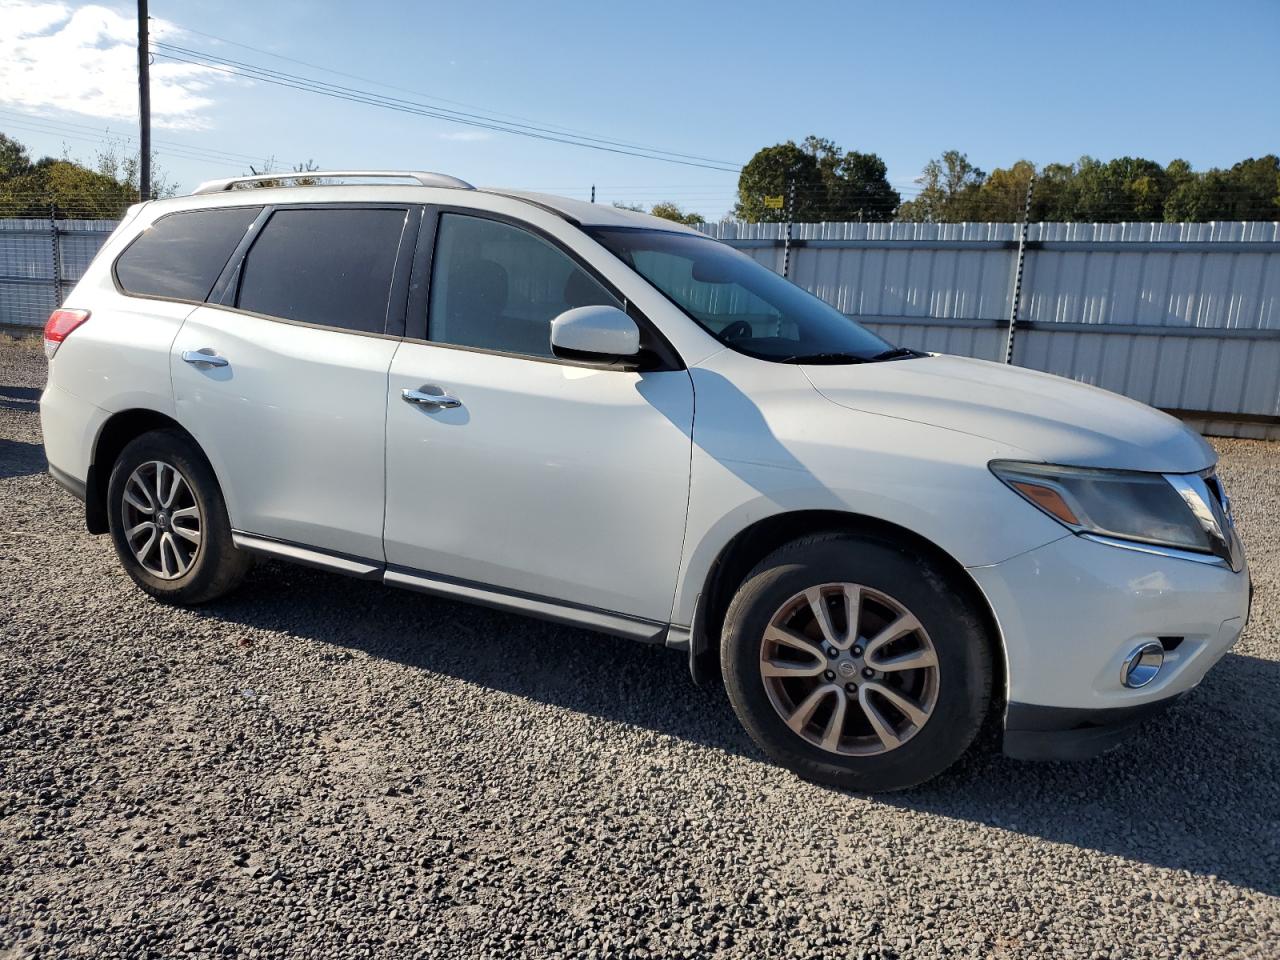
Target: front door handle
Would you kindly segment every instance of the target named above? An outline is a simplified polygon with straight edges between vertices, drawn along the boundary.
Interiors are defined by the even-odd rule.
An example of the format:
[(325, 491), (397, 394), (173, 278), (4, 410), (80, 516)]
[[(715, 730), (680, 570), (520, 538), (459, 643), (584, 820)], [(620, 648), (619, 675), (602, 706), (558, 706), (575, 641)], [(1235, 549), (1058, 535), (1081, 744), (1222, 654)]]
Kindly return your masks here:
[(229, 365), (229, 361), (213, 352), (212, 348), (204, 348), (198, 351), (183, 351), (181, 355), (182, 360), (195, 366), (212, 367), (225, 367)]
[(450, 409), (462, 406), (461, 401), (445, 393), (438, 387), (431, 387), (430, 389), (440, 390), (440, 393), (430, 393), (406, 388), (402, 390), (401, 395), (403, 400), (408, 403), (433, 409)]

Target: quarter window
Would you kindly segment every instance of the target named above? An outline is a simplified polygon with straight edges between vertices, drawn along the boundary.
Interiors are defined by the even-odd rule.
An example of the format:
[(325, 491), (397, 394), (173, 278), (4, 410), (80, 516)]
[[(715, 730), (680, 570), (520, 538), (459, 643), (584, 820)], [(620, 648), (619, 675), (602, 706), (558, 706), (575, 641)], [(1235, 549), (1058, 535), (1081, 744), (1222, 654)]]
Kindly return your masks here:
[(443, 214), (440, 221), (433, 262), (429, 310), (428, 336), (431, 341), (538, 357), (550, 357), (550, 321), (570, 308), (592, 305), (624, 306), (561, 249), (528, 231), (502, 222), (464, 215)]
[(130, 295), (204, 302), (245, 232), (261, 212), (262, 207), (237, 207), (175, 213), (161, 218), (139, 236), (115, 262), (115, 275), (122, 289)]
[(407, 215), (404, 209), (341, 208), (337, 209), (282, 209), (273, 214), (246, 256), (241, 272), (237, 306), (242, 309), (274, 317), (368, 333), (384, 333), (392, 279)]

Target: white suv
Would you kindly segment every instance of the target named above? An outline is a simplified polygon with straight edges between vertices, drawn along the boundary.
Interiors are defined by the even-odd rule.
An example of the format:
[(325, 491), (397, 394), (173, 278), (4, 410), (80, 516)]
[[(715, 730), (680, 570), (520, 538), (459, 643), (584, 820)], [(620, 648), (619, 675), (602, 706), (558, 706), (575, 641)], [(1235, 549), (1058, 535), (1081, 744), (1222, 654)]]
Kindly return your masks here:
[(765, 753), (804, 777), (863, 790), (901, 789), (939, 773), (964, 753), (987, 716), (1002, 712), (1005, 752), (1017, 757), (1074, 758), (1112, 746), (1132, 723), (1195, 685), (1238, 637), (1249, 611), (1250, 581), (1210, 446), (1170, 416), (1089, 386), (1024, 369), (895, 348), (828, 305), (728, 247), (679, 225), (610, 207), (469, 185), (441, 174), (398, 174), (417, 183), (244, 188), (240, 180), (204, 184), (194, 196), (134, 206), (44, 332), (51, 365), (40, 408), (50, 473), (85, 502), (88, 531), (111, 534), (122, 564), (143, 591), (169, 603), (206, 603), (235, 588), (257, 553), (685, 650), (697, 679), (721, 672), (736, 714)]

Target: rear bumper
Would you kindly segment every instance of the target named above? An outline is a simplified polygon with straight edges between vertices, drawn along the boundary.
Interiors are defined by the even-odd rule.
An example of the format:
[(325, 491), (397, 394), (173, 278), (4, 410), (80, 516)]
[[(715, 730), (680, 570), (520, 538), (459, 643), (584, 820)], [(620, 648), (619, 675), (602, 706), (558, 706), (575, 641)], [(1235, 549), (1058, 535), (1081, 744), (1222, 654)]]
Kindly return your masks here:
[(78, 489), (83, 492), (88, 478), (91, 455), (98, 434), (109, 415), (106, 411), (56, 386), (51, 382), (46, 387), (40, 400), (40, 415), (45, 454), (53, 477), (74, 493)]
[(82, 502), (86, 500), (86, 483), (75, 478), (54, 466), (50, 465), (48, 471), (51, 477), (64, 489)]
[(1144, 721), (1163, 712), (1182, 696), (1178, 694), (1161, 700), (1129, 707), (1091, 710), (1044, 706), (1012, 702), (1007, 707), (1003, 748), (1005, 754), (1018, 760), (1071, 761), (1087, 759), (1109, 750), (1123, 742)]

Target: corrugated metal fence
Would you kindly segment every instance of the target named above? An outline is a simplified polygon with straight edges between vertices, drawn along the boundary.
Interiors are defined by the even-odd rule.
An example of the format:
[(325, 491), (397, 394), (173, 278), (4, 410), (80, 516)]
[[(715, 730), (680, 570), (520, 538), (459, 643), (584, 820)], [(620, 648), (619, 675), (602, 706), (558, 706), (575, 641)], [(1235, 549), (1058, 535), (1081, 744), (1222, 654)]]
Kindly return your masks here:
[[(1280, 438), (1280, 223), (1131, 224), (1030, 224), (1014, 334), (1012, 362), (1105, 387), (1186, 417), (1210, 433)], [(790, 278), (897, 344), (1002, 361), (1013, 315), (1019, 224), (795, 224), (787, 258), (784, 224), (729, 223), (700, 227), (780, 273), (786, 256)]]
[[(1013, 341), (1013, 362), (1102, 386), (1179, 414), (1211, 433), (1280, 438), (1280, 223), (1212, 223), (1204, 224), (1030, 224)], [(786, 261), (790, 278), (894, 342), (927, 350), (1003, 360), (1012, 317), (1020, 228), (1017, 224), (795, 224), (788, 252), (784, 224), (703, 224), (703, 231), (741, 249), (779, 273)], [(114, 220), (0, 220), (0, 323), (41, 326), (115, 226)]]
[(51, 219), (0, 219), (0, 323), (27, 326), (42, 326), (50, 314), (84, 272), (92, 258), (118, 223), (113, 220), (56, 220)]

